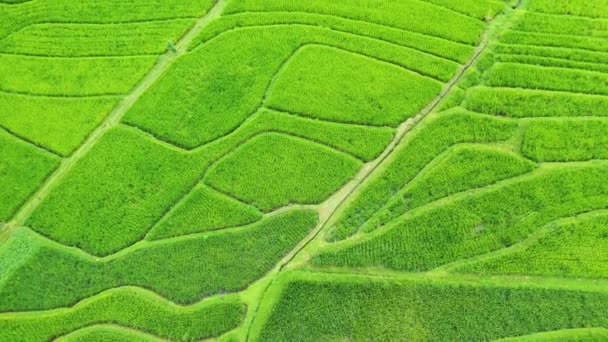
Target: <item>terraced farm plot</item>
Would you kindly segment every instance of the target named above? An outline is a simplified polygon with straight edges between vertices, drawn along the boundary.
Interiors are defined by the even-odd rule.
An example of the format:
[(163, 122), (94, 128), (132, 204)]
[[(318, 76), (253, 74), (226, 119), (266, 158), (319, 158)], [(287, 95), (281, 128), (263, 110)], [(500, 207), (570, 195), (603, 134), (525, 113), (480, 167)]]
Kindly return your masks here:
[(216, 0), (103, 0), (78, 3), (65, 0), (0, 0), (0, 341), (549, 341), (606, 341), (608, 323), (608, 3), (604, 0), (399, 0), (306, 1)]

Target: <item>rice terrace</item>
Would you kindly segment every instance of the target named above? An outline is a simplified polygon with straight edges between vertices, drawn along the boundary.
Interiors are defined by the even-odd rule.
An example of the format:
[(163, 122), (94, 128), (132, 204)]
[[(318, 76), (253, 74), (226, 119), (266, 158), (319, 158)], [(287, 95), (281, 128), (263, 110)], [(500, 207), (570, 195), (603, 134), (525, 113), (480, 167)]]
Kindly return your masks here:
[(608, 341), (608, 0), (0, 0), (0, 342), (65, 341)]

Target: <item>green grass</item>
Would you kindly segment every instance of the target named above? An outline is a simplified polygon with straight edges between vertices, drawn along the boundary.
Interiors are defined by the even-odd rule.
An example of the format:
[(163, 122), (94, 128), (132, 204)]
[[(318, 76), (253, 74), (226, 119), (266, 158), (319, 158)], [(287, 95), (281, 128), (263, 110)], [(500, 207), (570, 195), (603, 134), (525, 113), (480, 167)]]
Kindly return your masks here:
[(532, 171), (535, 167), (534, 163), (524, 159), (516, 154), (501, 149), (479, 145), (456, 145), (429, 165), (409, 184), (396, 195), (360, 229), (365, 232), (373, 230), (386, 224), (395, 218), (415, 208), (430, 202), (457, 192), (481, 187)]
[(513, 121), (469, 113), (461, 109), (455, 109), (448, 112), (433, 116), (417, 127), (400, 145), (394, 153), (394, 157), (375, 174), (345, 208), (329, 233), (328, 238), (332, 240), (345, 238), (358, 230), (376, 211), (380, 209), (411, 180), (416, 176), (421, 169), (438, 155), (453, 145), (461, 143), (492, 142), (508, 140), (514, 133), (517, 125)]
[(118, 127), (106, 134), (93, 148), (63, 179), (51, 192), (27, 221), (27, 225), (46, 236), (67, 245), (75, 246), (95, 255), (105, 255), (113, 253), (142, 239), (147, 232), (176, 201), (188, 192), (197, 182), (204, 167), (204, 160), (157, 144), (129, 128)]
[(606, 133), (608, 129), (608, 121), (598, 118), (568, 119), (563, 119), (554, 120), (533, 120), (527, 126), (524, 137), (522, 153), (532, 159), (539, 161), (555, 162), (560, 161), (580, 161), (596, 159), (608, 159), (608, 137)]
[(45, 56), (81, 56), (114, 56), (147, 55), (163, 54), (166, 50), (168, 41), (177, 41), (194, 23), (193, 18), (167, 21), (113, 24), (109, 25), (91, 24), (38, 24), (27, 27), (9, 36), (1, 42), (0, 51), (6, 53)]
[(156, 57), (130, 57), (93, 59), (89, 58), (54, 58), (0, 55), (0, 90), (22, 93), (30, 93), (42, 95), (68, 96), (117, 95), (128, 93), (151, 68), (156, 61)]
[[(215, 336), (234, 328), (240, 324), (243, 318), (244, 306), (236, 296), (225, 296), (214, 298), (186, 307), (177, 306), (147, 291), (134, 288), (121, 288), (102, 293), (79, 303), (73, 307), (54, 310), (42, 313), (32, 312), (0, 314), (0, 338), (7, 341), (39, 341), (48, 340), (94, 324), (103, 323), (112, 323), (122, 325), (149, 332), (157, 336), (177, 341), (192, 341)], [(116, 337), (116, 331), (109, 336)]]
[(576, 69), (601, 72), (604, 73), (608, 73), (608, 65), (604, 64), (589, 62), (584, 62), (558, 58), (536, 56), (530, 55), (497, 55), (495, 61), (507, 63), (516, 63), (534, 65), (549, 67), (554, 67)]
[[(124, 286), (136, 286), (149, 289), (173, 302), (181, 304), (191, 304), (207, 296), (229, 292), (240, 291), (264, 275), (285, 255), (313, 229), (317, 222), (317, 215), (315, 211), (297, 209), (268, 217), (248, 227), (223, 231), (192, 235), (154, 242), (145, 242), (108, 259), (95, 258), (48, 241), (26, 230), (20, 232), (13, 241), (17, 244), (15, 251), (25, 250), (27, 245), (32, 252), (25, 260), (19, 261), (17, 269), (10, 271), (0, 287), (0, 311), (44, 310), (72, 305), (82, 299), (112, 288)], [(169, 324), (165, 329), (171, 329)]]
[(506, 116), (518, 118), (531, 117), (604, 116), (608, 115), (608, 96), (537, 90), (528, 90), (508, 88), (491, 88), (484, 86), (472, 88), (467, 92), (467, 96), (463, 106), (473, 111), (502, 116)]
[(21, 95), (9, 94), (0, 92), (0, 106), (3, 110), (0, 120), (0, 125), (14, 133), (63, 156), (70, 155), (102, 121), (118, 101), (118, 97), (72, 98), (37, 97)]
[[(298, 50), (278, 76), (266, 102), (269, 107), (299, 113), (303, 115), (333, 121), (381, 126), (386, 125), (395, 126), (417, 113), (441, 91), (441, 83), (418, 75), (409, 71), (373, 59), (332, 48), (320, 46), (307, 46)], [(401, 89), (407, 89), (406, 93)]]
[(569, 48), (555, 47), (548, 47), (524, 45), (512, 44), (508, 44), (496, 43), (498, 44), (493, 44), (492, 49), (496, 54), (511, 54), (535, 56), (539, 58), (557, 58), (565, 60), (602, 64), (608, 57), (608, 53)]
[(520, 241), (543, 225), (554, 220), (584, 212), (608, 207), (608, 186), (605, 181), (608, 176), (608, 164), (601, 162), (576, 165), (541, 168), (535, 172), (485, 189), (474, 194), (455, 196), (409, 212), (380, 229), (360, 239), (346, 240), (322, 252), (311, 261), (315, 265), (359, 268), (378, 267), (401, 271), (427, 271), (439, 266), (465, 258), (472, 257), (510, 246)]
[(494, 18), (494, 16), (502, 11), (505, 7), (505, 3), (498, 0), (462, 0), (457, 2), (449, 0), (428, 0), (426, 1), (455, 11), (475, 18), (481, 20), (486, 20)]
[(531, 65), (512, 63), (495, 63), (484, 75), (484, 84), (489, 86), (500, 87), (506, 87), (563, 91), (589, 94), (608, 95), (608, 75), (597, 72), (564, 68), (550, 67), (544, 67)]
[(490, 274), (529, 275), (544, 276), (589, 278), (608, 278), (608, 271), (605, 266), (606, 256), (604, 252), (608, 247), (608, 216), (605, 212), (590, 215), (583, 218), (577, 218), (550, 225), (545, 233), (526, 246), (509, 253), (464, 265), (456, 269), (455, 272), (464, 273)]
[(156, 225), (152, 229), (146, 238), (152, 240), (168, 238), (188, 234), (244, 225), (255, 222), (262, 218), (261, 213), (257, 210), (223, 194), (217, 192), (204, 185), (199, 185), (189, 194), (165, 217)]
[(455, 281), (445, 282), (426, 280), (396, 280), (359, 276), (312, 274), (302, 272), (286, 274), (275, 292), (277, 299), (261, 329), (257, 340), (289, 341), (352, 340), (465, 341), (486, 341), (503, 337), (523, 335), (557, 329), (593, 326), (602, 327), (608, 326), (605, 309), (608, 304), (608, 294), (604, 291), (582, 291), (553, 288), (529, 287), (505, 284), (490, 286)]
[(513, 26), (514, 30), (540, 33), (542, 32), (559, 34), (568, 33), (582, 36), (599, 37), (608, 37), (608, 19), (591, 19), (587, 18), (561, 15), (560, 16), (541, 14), (542, 13), (527, 12), (523, 18), (515, 22)]
[(0, 221), (8, 221), (16, 211), (41, 184), (45, 179), (59, 164), (59, 159), (55, 156), (47, 152), (26, 143), (16, 138), (8, 133), (4, 130), (0, 128), (0, 190)]
[[(320, 0), (304, 2), (296, 2), (284, 0), (269, 2), (257, 0), (244, 0), (230, 3), (226, 9), (226, 13), (273, 11), (303, 12), (333, 15), (345, 18), (370, 22), (440, 37), (455, 41), (473, 45), (477, 43), (484, 28), (483, 23), (467, 16), (458, 14), (450, 10), (419, 1), (410, 0), (386, 3), (378, 0), (371, 1), (359, 0), (344, 2), (334, 2), (330, 3)], [(435, 24), (442, 21), (442, 25)]]
[(207, 184), (245, 202), (249, 203), (264, 211), (269, 211), (292, 203), (305, 204), (314, 204), (322, 201), (354, 175), (362, 163), (352, 157), (313, 142), (276, 133), (270, 133), (257, 136), (243, 145), (211, 167), (205, 179)]
[(608, 40), (601, 38), (573, 35), (562, 34), (540, 33), (513, 31), (506, 31), (501, 38), (501, 42), (505, 43), (546, 47), (568, 48), (602, 52), (608, 52)]

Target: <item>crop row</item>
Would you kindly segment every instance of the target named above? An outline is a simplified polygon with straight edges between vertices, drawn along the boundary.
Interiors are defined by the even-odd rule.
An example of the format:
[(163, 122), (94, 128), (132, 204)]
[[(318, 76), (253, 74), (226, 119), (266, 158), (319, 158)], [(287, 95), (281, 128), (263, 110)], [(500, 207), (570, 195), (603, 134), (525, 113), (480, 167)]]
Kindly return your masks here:
[(532, 171), (535, 167), (534, 163), (524, 159), (514, 153), (497, 148), (480, 145), (457, 145), (438, 157), (424, 169), (406, 186), (402, 189), (381, 209), (361, 227), (361, 231), (367, 232), (383, 226), (392, 220), (415, 208), (438, 199), (458, 192), (481, 187)]
[(445, 39), (376, 24), (327, 15), (308, 13), (276, 12), (246, 12), (226, 15), (210, 23), (193, 41), (189, 48), (194, 49), (200, 45), (226, 31), (243, 27), (279, 25), (304, 25), (325, 27), (337, 31), (360, 36), (364, 36), (411, 48), (460, 63), (466, 63), (475, 48), (469, 45), (455, 42)]
[(157, 336), (174, 340), (190, 339), (197, 340), (217, 336), (239, 325), (243, 319), (245, 307), (236, 296), (223, 296), (214, 298), (186, 307), (180, 307), (168, 302), (163, 298), (143, 290), (125, 287), (108, 291), (81, 302), (73, 307), (43, 312), (0, 314), (0, 339), (8, 341), (46, 341), (82, 328), (95, 324), (109, 322), (148, 332)]
[(209, 185), (257, 207), (264, 211), (269, 211), (292, 203), (313, 204), (321, 202), (328, 197), (357, 172), (362, 163), (355, 158), (305, 140), (274, 133), (269, 133), (258, 136), (244, 144), (210, 168), (204, 181)]
[(503, 337), (516, 336), (567, 328), (588, 327), (608, 327), (605, 308), (608, 303), (608, 294), (604, 291), (581, 290), (518, 285), (488, 285), (457, 280), (443, 281), (388, 279), (362, 276), (334, 275), (301, 272), (285, 274), (276, 293), (277, 299), (274, 307), (253, 339), (280, 341), (359, 340), (465, 341), (488, 341)]
[(145, 55), (159, 55), (166, 51), (168, 41), (177, 41), (195, 22), (191, 19), (176, 20), (144, 23), (110, 24), (38, 24), (30, 26), (12, 34), (3, 40), (0, 49), (1, 53), (61, 57), (114, 56)]
[(516, 31), (506, 31), (501, 37), (501, 42), (510, 44), (531, 45), (535, 46), (554, 47), (569, 48), (600, 52), (608, 52), (608, 39), (603, 38), (580, 36), (574, 35), (560, 34), (540, 33)]
[(482, 115), (471, 114), (459, 109), (433, 116), (415, 128), (400, 145), (392, 158), (362, 189), (358, 196), (354, 198), (342, 212), (340, 218), (331, 229), (328, 239), (340, 239), (345, 238), (358, 230), (375, 212), (381, 208), (410, 181), (418, 174), (421, 169), (438, 155), (453, 145), (461, 143), (492, 142), (508, 140), (513, 134), (518, 124), (508, 120)]
[(0, 129), (0, 190), (0, 222), (8, 220), (18, 208), (49, 174), (58, 166), (59, 162), (58, 158), (49, 153), (36, 148), (7, 133), (4, 129)]
[(392, 221), (384, 227), (360, 239), (349, 240), (336, 244), (312, 259), (314, 265), (363, 268), (374, 266), (403, 271), (426, 271), (444, 264), (507, 247), (523, 239), (532, 232), (551, 221), (579, 213), (608, 207), (608, 186), (605, 181), (608, 176), (608, 165), (602, 161), (564, 166), (547, 165), (532, 173), (484, 189), (472, 194), (456, 195), (412, 211)]
[(111, 95), (127, 94), (156, 62), (156, 57), (129, 57), (93, 59), (89, 58), (82, 59), (78, 58), (57, 59), (53, 58), (0, 55), (0, 88), (5, 91), (40, 95), (63, 96), (67, 97), (74, 96)]
[(595, 18), (608, 18), (608, 0), (595, 0), (592, 2), (584, 0), (544, 0), (542, 1), (531, 1), (529, 8), (530, 10), (545, 13), (558, 14), (571, 15)]
[[(363, 0), (357, 0), (346, 2), (335, 2), (330, 4), (322, 0), (316, 0), (304, 2), (296, 2), (285, 0), (279, 0), (271, 2), (256, 0), (243, 0), (236, 2), (230, 2), (226, 8), (226, 13), (279, 11), (294, 12), (302, 12), (332, 15), (350, 19), (359, 20), (432, 35), (472, 45), (476, 45), (485, 26), (482, 22), (450, 10), (419, 1), (413, 0), (407, 0), (398, 2), (380, 3), (373, 3)], [(443, 25), (436, 25), (439, 21)]]
[(608, 19), (592, 19), (581, 17), (559, 15), (559, 16), (543, 14), (532, 12), (528, 12), (513, 24), (513, 29), (521, 31), (541, 33), (547, 33), (562, 34), (566, 32), (577, 35), (591, 37), (608, 37)]
[(608, 215), (604, 212), (586, 214), (582, 217), (552, 224), (545, 228), (546, 232), (524, 247), (505, 254), (476, 262), (469, 263), (455, 269), (454, 271), (460, 273), (528, 275), (562, 277), (566, 276), (571, 277), (608, 278), (608, 271), (605, 266), (606, 256), (604, 252), (608, 249)]
[(177, 303), (190, 304), (210, 295), (241, 290), (262, 276), (311, 231), (318, 221), (315, 211), (297, 209), (271, 216), (250, 226), (231, 230), (193, 235), (154, 242), (143, 243), (111, 258), (99, 259), (48, 241), (24, 228), (18, 231), (2, 250), (3, 260), (14, 268), (2, 277), (0, 288), (0, 311), (41, 310), (69, 306), (82, 299), (112, 288), (124, 286), (136, 286), (149, 289)]
[[(273, 26), (269, 27), (252, 27), (226, 32), (179, 59), (169, 71), (139, 99), (125, 116), (125, 122), (141, 127), (166, 141), (189, 148), (217, 139), (232, 131), (261, 106), (276, 76), (285, 65), (289, 65), (290, 58), (301, 46), (309, 44), (322, 44), (383, 60), (418, 72), (422, 69), (443, 79), (451, 77), (459, 67), (457, 63), (418, 52), (414, 53), (406, 52), (406, 48), (384, 42), (337, 32), (327, 29), (303, 26)], [(366, 69), (356, 71), (363, 74), (374, 69), (375, 63), (367, 63)], [(363, 88), (352, 96), (362, 97)], [(342, 61), (338, 60), (331, 64), (339, 65)], [(359, 111), (350, 116), (360, 115)], [(427, 83), (436, 84), (428, 79)]]
[(72, 98), (35, 97), (0, 92), (0, 108), (2, 108), (2, 115), (0, 115), (0, 125), (9, 130), (61, 155), (68, 155), (73, 151), (83, 142), (90, 132), (102, 122), (105, 116), (117, 102), (118, 97)]
[(495, 53), (505, 55), (521, 55), (550, 58), (557, 58), (571, 61), (592, 63), (602, 65), (608, 58), (608, 53), (604, 52), (591, 51), (573, 48), (555, 47), (549, 47), (498, 43), (497, 44), (493, 44), (492, 49)]

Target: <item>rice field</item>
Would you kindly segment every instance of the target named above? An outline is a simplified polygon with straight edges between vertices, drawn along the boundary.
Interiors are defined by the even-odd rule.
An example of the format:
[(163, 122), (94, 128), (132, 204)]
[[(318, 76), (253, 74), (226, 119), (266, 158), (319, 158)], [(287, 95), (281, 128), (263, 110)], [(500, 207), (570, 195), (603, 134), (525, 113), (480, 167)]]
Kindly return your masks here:
[(607, 0), (398, 0), (307, 1), (215, 0), (106, 0), (79, 2), (60, 0), (0, 0), (0, 341), (605, 341), (608, 337), (608, 4)]

